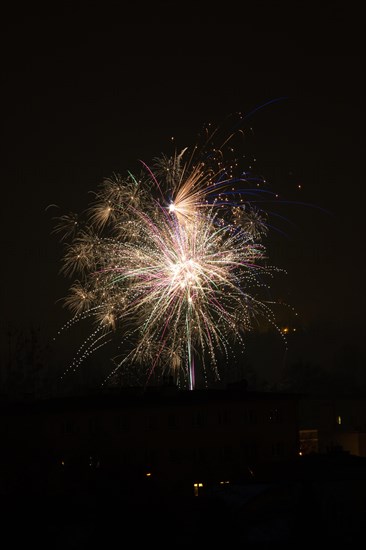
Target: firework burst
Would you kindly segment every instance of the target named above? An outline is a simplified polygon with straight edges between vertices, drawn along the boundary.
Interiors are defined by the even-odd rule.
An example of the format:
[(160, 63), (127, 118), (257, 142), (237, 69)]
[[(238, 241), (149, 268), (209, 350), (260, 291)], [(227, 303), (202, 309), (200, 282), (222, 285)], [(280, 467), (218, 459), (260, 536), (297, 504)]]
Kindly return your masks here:
[(278, 269), (269, 266), (264, 241), (268, 231), (265, 212), (256, 207), (248, 175), (236, 170), (240, 164), (234, 157), (225, 163), (225, 146), (232, 141), (228, 137), (219, 148), (211, 146), (213, 133), (207, 135), (203, 146), (184, 149), (170, 157), (163, 155), (154, 159), (151, 168), (143, 161), (138, 178), (129, 172), (125, 178), (117, 174), (103, 181), (83, 219), (70, 214), (59, 218), (56, 230), (63, 232), (67, 242), (62, 271), (74, 279), (65, 303), (74, 315), (66, 327), (90, 318), (96, 326), (83, 343), (65, 373), (75, 370), (92, 353), (115, 338), (119, 339), (122, 353), (113, 358), (113, 368), (103, 383), (110, 382), (123, 368), (144, 368), (147, 382), (154, 372), (171, 374), (181, 386), (195, 389), (197, 360), (205, 371), (207, 367), (220, 379), (220, 364), (231, 355), (233, 341), (244, 344), (245, 335), (262, 318), (276, 326), (270, 303), (259, 297), (268, 290), (268, 281)]

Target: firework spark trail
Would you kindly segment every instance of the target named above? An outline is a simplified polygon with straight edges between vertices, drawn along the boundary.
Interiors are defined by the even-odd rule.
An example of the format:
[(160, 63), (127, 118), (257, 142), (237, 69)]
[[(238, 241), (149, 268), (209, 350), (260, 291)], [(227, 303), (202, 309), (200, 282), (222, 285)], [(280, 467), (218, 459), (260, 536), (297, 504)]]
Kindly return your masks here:
[[(156, 159), (153, 169), (141, 160), (144, 170), (137, 178), (130, 173), (125, 179), (118, 175), (104, 180), (91, 207), (87, 210), (85, 227), (74, 215), (60, 217), (58, 231), (64, 222), (66, 235), (70, 240), (65, 251), (63, 271), (67, 275), (80, 277), (72, 284), (65, 304), (75, 313), (75, 321), (92, 317), (98, 327), (80, 347), (75, 359), (66, 371), (73, 370), (112, 333), (123, 340), (132, 338), (130, 350), (114, 359), (115, 367), (103, 383), (112, 378), (127, 362), (145, 365), (149, 378), (154, 370), (172, 372), (179, 383), (195, 389), (197, 357), (205, 366), (207, 359), (219, 379), (218, 356), (222, 353), (228, 356), (231, 340), (236, 339), (243, 343), (246, 332), (252, 329), (253, 321), (262, 316), (275, 325), (273, 312), (257, 295), (263, 285), (262, 278), (279, 270), (268, 266), (263, 238), (267, 236), (268, 226), (264, 210), (253, 207), (254, 188), (249, 187), (247, 196), (241, 186), (250, 180), (233, 174), (233, 163), (227, 168), (223, 167), (224, 153), (220, 150), (196, 159), (198, 147), (194, 147), (188, 162), (183, 162), (187, 147), (178, 155)], [(151, 190), (151, 180), (158, 193), (157, 198)], [(227, 144), (231, 136), (222, 143)]]

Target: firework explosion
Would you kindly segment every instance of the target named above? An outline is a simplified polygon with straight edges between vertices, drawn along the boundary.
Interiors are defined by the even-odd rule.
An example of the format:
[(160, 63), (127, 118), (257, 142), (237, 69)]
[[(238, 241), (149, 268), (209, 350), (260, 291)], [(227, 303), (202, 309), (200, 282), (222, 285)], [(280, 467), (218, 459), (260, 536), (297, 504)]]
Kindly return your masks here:
[(103, 181), (82, 221), (76, 215), (65, 215), (58, 219), (57, 231), (61, 231), (67, 243), (62, 272), (74, 279), (64, 304), (74, 313), (67, 327), (84, 319), (92, 319), (96, 325), (89, 337), (83, 342), (65, 373), (73, 371), (92, 353), (117, 337), (124, 352), (114, 357), (112, 370), (103, 383), (111, 382), (120, 370), (134, 365), (145, 368), (146, 381), (155, 372), (172, 375), (179, 386), (195, 389), (197, 362), (205, 373), (209, 367), (216, 379), (220, 379), (220, 367), (231, 355), (233, 342), (243, 347), (245, 334), (262, 318), (276, 326), (270, 302), (259, 297), (269, 289), (267, 279), (279, 270), (267, 265), (266, 249), (263, 242), (268, 232), (266, 213), (256, 206), (259, 183), (246, 173), (241, 172), (231, 144), (232, 135), (218, 147), (211, 145), (214, 132), (207, 135), (203, 146), (184, 149), (170, 157), (162, 155), (149, 166), (141, 160), (141, 171), (137, 178), (129, 172), (126, 177), (116, 175)]

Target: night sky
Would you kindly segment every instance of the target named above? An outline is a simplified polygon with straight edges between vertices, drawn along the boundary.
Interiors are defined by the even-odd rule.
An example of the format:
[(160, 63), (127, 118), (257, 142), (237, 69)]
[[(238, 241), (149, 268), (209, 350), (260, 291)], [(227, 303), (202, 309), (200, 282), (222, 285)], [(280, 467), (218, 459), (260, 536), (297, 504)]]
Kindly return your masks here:
[[(48, 13), (10, 13), (3, 21), (2, 104), (3, 149), (1, 218), (2, 280), (1, 290), (3, 356), (7, 357), (9, 332), (38, 327), (41, 340), (48, 343), (69, 315), (61, 304), (70, 283), (59, 274), (63, 249), (53, 232), (54, 216), (87, 208), (91, 192), (106, 177), (138, 168), (140, 158), (147, 163), (160, 154), (172, 152), (171, 136), (179, 149), (193, 144), (204, 123), (219, 124), (234, 112), (251, 113), (247, 125), (252, 128), (251, 148), (257, 160), (257, 167), (280, 197), (290, 202), (283, 209), (285, 235), (276, 237), (270, 248), (274, 264), (287, 270), (286, 280), (279, 283), (278, 294), (298, 311), (296, 322), (290, 321), (304, 337), (289, 337), (290, 358), (328, 363), (348, 345), (364, 354), (364, 156), (364, 89), (363, 19), (359, 3), (330, 3), (313, 11), (302, 1), (278, 11), (259, 1), (257, 11), (224, 14), (203, 8), (168, 17), (169, 3), (141, 14), (107, 13), (91, 7)], [(267, 360), (267, 369), (275, 369), (282, 352)], [(253, 342), (251, 364), (256, 368)], [(258, 363), (264, 360), (261, 348)], [(313, 206), (298, 205), (299, 201)]]

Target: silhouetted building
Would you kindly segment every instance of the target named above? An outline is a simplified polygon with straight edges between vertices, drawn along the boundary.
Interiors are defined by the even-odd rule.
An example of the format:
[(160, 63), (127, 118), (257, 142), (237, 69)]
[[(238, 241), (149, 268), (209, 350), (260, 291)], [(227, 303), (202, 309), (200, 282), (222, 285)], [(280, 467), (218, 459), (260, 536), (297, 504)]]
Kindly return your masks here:
[(366, 398), (362, 396), (341, 396), (329, 395), (327, 396), (304, 396), (299, 400), (300, 442), (300, 449), (303, 454), (316, 453), (322, 454), (338, 450), (342, 450), (355, 456), (366, 457)]
[(80, 483), (94, 471), (113, 477), (113, 483), (133, 482), (148, 478), (161, 485), (173, 489), (185, 484), (191, 488), (194, 483), (215, 483), (237, 480), (247, 480), (254, 476), (256, 467), (269, 462), (289, 460), (297, 456), (299, 449), (298, 399), (296, 395), (252, 392), (239, 385), (225, 390), (182, 391), (173, 386), (144, 390), (131, 388), (98, 395), (50, 400), (4, 407), (1, 413), (1, 437), (6, 451), (2, 458), (9, 464), (19, 461), (27, 467), (49, 472), (50, 479), (56, 480), (66, 471), (75, 472), (75, 482)]

